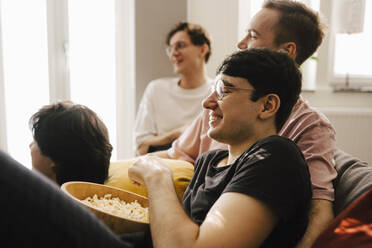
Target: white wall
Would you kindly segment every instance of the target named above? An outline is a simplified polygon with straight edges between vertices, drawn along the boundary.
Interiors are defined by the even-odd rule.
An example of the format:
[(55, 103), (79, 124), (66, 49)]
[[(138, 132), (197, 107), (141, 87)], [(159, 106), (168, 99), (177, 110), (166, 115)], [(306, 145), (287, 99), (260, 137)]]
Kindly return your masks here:
[(174, 75), (172, 69), (171, 65), (165, 52), (165, 39), (167, 34), (173, 25), (180, 21), (186, 21), (187, 15), (187, 0), (158, 0), (154, 1), (142, 0), (135, 0), (135, 64), (136, 100), (137, 106), (147, 85), (152, 80), (161, 77)]
[(198, 24), (202, 26), (208, 31), (212, 38), (212, 54), (207, 65), (208, 74), (211, 78), (215, 76), (215, 72), (218, 66), (223, 60), (225, 57), (235, 51), (238, 38), (238, 29), (239, 19), (237, 14), (239, 10), (239, 0), (228, 0), (230, 1), (222, 0), (188, 0), (187, 13), (187, 21)]
[(372, 120), (372, 109), (360, 108), (338, 108), (332, 107), (330, 108), (320, 108), (321, 111), (326, 115), (333, 125), (336, 131), (336, 146), (341, 149), (355, 156), (371, 165), (372, 165), (372, 155), (370, 147), (371, 147), (372, 133), (368, 130), (371, 128)]

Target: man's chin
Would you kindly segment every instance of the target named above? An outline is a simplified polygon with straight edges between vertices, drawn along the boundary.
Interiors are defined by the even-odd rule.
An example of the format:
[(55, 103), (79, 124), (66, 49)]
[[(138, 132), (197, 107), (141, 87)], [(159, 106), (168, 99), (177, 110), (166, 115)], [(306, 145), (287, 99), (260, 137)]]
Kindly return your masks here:
[(182, 70), (179, 66), (173, 66), (173, 70), (175, 74), (180, 74)]
[(219, 130), (215, 128), (209, 128), (208, 132), (207, 133), (208, 137), (216, 141), (221, 142), (221, 138), (220, 135), (221, 137)]

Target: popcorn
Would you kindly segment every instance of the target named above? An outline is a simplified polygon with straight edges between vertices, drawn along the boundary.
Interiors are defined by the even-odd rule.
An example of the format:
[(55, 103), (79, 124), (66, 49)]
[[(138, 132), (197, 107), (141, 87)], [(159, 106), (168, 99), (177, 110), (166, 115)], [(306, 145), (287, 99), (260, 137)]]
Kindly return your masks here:
[(127, 203), (117, 197), (114, 197), (110, 194), (106, 194), (102, 197), (99, 198), (95, 193), (93, 197), (88, 197), (81, 201), (92, 207), (97, 208), (108, 213), (120, 216), (121, 217), (128, 218), (137, 221), (149, 222), (149, 217), (148, 208), (142, 207), (140, 203), (138, 203), (136, 199), (134, 202)]

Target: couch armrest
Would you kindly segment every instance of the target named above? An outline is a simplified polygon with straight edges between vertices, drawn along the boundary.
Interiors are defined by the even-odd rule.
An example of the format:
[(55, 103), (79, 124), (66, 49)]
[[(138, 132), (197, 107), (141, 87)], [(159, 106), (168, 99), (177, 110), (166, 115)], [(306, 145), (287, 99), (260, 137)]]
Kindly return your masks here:
[(335, 168), (338, 173), (338, 175), (334, 182), (335, 193), (334, 212), (335, 216), (336, 216), (351, 203), (361, 195), (365, 192), (372, 188), (372, 167), (366, 163), (361, 161), (357, 158), (339, 149), (336, 149), (334, 157), (335, 161)]

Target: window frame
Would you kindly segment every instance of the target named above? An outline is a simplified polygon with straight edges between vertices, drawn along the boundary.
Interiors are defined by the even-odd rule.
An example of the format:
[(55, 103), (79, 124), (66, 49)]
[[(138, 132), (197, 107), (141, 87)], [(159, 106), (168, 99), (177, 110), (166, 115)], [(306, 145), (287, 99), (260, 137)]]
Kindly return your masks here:
[[(326, 35), (327, 37), (324, 42), (324, 46), (328, 49), (323, 49), (321, 53), (323, 55), (318, 66), (319, 69), (321, 67), (326, 68), (326, 77), (327, 85), (334, 87), (345, 85), (347, 80), (346, 75), (336, 75), (333, 70), (335, 62), (335, 51), (336, 41), (335, 22), (335, 0), (330, 1), (321, 1), (320, 10), (328, 19), (328, 32)], [(361, 87), (368, 86), (372, 86), (372, 76), (368, 76), (352, 74), (349, 74), (348, 77), (349, 86)]]

